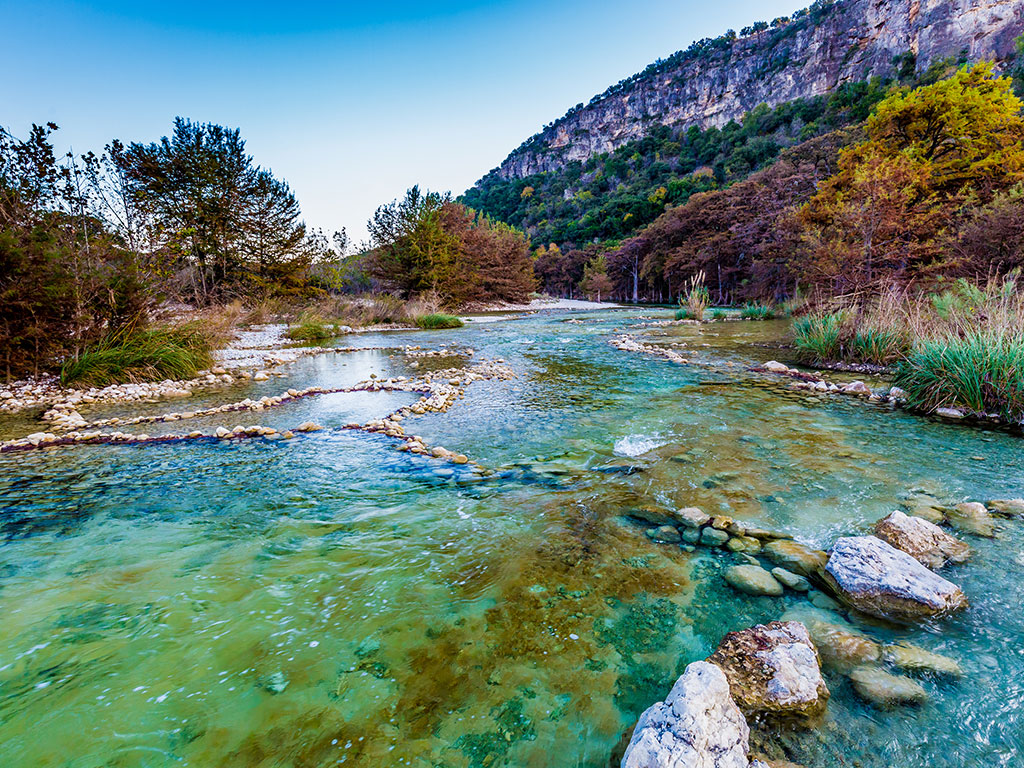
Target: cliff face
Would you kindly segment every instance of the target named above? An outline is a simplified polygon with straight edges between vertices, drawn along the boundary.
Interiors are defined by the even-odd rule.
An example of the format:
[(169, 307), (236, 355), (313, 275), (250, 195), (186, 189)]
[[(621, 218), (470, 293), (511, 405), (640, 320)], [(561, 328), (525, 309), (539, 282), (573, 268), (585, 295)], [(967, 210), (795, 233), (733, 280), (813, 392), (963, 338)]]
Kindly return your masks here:
[(734, 40), (721, 39), (714, 44), (674, 56), (619, 84), (545, 128), (506, 158), (497, 173), (509, 179), (558, 168), (573, 160), (582, 160), (641, 137), (652, 123), (705, 127), (725, 125), (762, 103), (772, 105), (827, 93), (843, 83), (893, 75), (898, 58), (912, 51), (919, 72), (943, 57), (1004, 60), (1013, 55), (1015, 38), (1024, 33), (1024, 0), (839, 0), (833, 4), (819, 0), (815, 7), (790, 21)]

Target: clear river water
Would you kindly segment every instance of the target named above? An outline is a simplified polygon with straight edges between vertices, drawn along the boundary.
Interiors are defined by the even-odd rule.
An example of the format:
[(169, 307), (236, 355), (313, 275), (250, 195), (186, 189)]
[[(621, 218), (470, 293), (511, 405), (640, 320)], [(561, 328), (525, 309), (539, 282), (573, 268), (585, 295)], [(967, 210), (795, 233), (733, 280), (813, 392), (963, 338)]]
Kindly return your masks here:
[[(338, 429), (347, 422), (379, 418), (417, 397), (399, 392), (315, 396), (260, 413), (203, 419), (187, 429), (257, 423), (284, 429), (312, 419), (328, 429), (285, 441), (244, 440), (63, 448), (0, 456), (0, 766), (81, 768), (254, 766), (601, 767), (641, 711), (663, 697), (686, 664), (709, 655), (725, 632), (776, 619), (808, 598), (793, 592), (779, 598), (740, 596), (720, 578), (736, 554), (652, 543), (629, 511), (643, 506), (698, 506), (826, 548), (838, 535), (865, 532), (915, 488), (955, 501), (1021, 496), (1024, 489), (1024, 440), (1012, 435), (926, 419), (854, 398), (807, 394), (748, 370), (753, 363), (785, 358), (783, 321), (644, 328), (642, 315), (668, 317), (668, 311), (613, 310), (574, 314), (547, 312), (445, 332), (394, 332), (343, 338), (339, 346), (470, 345), (479, 358), (503, 358), (518, 374), (513, 380), (474, 382), (449, 412), (408, 420), (407, 428), (488, 468), (488, 474), (396, 450), (392, 437)], [(923, 680), (930, 699), (920, 707), (878, 710), (859, 700), (844, 677), (827, 674), (832, 694), (824, 724), (812, 731), (778, 733), (779, 753), (809, 768), (953, 768), (1024, 765), (1024, 524), (1006, 521), (995, 540), (971, 538), (973, 558), (947, 573), (969, 595), (970, 609), (934, 625), (862, 628), (881, 640), (905, 640), (958, 659), (966, 674), (958, 681)], [(414, 375), (411, 358), (395, 351), (305, 357), (288, 367), (289, 376), (195, 397), (196, 407), (314, 385), (339, 387), (376, 375)], [(683, 342), (694, 366), (615, 349), (608, 339), (624, 330), (652, 342)], [(86, 418), (183, 409), (177, 402), (83, 410)], [(25, 420), (0, 421), (4, 437), (27, 432)], [(430, 358), (417, 369), (463, 365), (462, 358)]]

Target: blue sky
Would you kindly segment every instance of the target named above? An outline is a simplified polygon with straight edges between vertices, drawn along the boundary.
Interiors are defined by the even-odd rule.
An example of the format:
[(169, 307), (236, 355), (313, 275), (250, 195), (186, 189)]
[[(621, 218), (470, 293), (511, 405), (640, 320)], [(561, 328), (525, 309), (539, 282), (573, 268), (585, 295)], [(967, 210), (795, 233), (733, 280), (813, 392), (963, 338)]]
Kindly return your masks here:
[(412, 184), (461, 193), (529, 136), (579, 102), (697, 39), (789, 13), (807, 3), (800, 0), (635, 0), (631, 2), (507, 0), (486, 3), (457, 0), (375, 3), (178, 1), (174, 2), (0, 2), (4, 33), (6, 75), (0, 81), (0, 124), (23, 136), (32, 122), (56, 121), (61, 149), (98, 150), (111, 138), (150, 141), (168, 133), (175, 115), (239, 127), (255, 160), (292, 184), (309, 225), (331, 230), (345, 226), (357, 240), (365, 235), (365, 222), (377, 205), (399, 196)]

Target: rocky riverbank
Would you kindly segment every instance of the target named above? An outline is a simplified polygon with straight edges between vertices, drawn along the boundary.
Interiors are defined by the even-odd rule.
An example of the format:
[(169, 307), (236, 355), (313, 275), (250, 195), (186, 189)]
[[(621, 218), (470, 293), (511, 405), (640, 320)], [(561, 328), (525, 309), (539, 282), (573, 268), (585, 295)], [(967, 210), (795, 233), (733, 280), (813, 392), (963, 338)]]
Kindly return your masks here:
[(729, 634), (706, 661), (690, 663), (666, 699), (647, 710), (639, 720), (621, 762), (622, 768), (670, 768), (678, 766), (757, 767), (771, 764), (749, 757), (749, 723), (783, 722), (803, 728), (816, 726), (825, 710), (829, 694), (821, 668), (846, 678), (858, 696), (879, 709), (921, 704), (932, 695), (918, 679), (956, 681), (965, 675), (957, 660), (908, 643), (879, 641), (872, 636), (878, 626), (936, 622), (969, 606), (962, 588), (937, 572), (967, 561), (973, 548), (946, 530), (943, 525), (983, 540), (997, 534), (997, 519), (1024, 522), (1024, 499), (998, 499), (987, 502), (944, 502), (921, 491), (910, 491), (903, 503), (922, 517), (897, 509), (877, 522), (871, 534), (840, 537), (827, 551), (811, 549), (780, 533), (752, 528), (728, 517), (707, 515), (698, 508), (630, 510), (648, 524), (647, 535), (656, 543), (694, 549), (697, 545), (729, 553), (740, 562), (723, 568), (723, 579), (738, 592), (755, 597), (779, 598), (788, 593), (808, 600), (785, 611), (778, 622)]

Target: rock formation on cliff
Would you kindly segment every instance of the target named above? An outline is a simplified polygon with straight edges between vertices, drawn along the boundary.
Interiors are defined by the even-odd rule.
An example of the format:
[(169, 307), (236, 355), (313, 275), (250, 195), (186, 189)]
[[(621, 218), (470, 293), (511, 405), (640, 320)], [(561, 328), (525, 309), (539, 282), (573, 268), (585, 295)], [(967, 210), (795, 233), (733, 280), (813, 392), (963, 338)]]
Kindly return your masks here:
[(652, 124), (710, 127), (736, 120), (761, 103), (773, 105), (826, 93), (845, 83), (890, 76), (909, 65), (920, 71), (943, 58), (1004, 61), (1013, 54), (1015, 38), (1024, 33), (1024, 0), (819, 0), (809, 9), (737, 38), (734, 32), (714, 40), (704, 40), (617, 84), (585, 105), (580, 105), (524, 143), (503, 162), (497, 173), (508, 179), (561, 168), (565, 163), (612, 150), (644, 135)]

